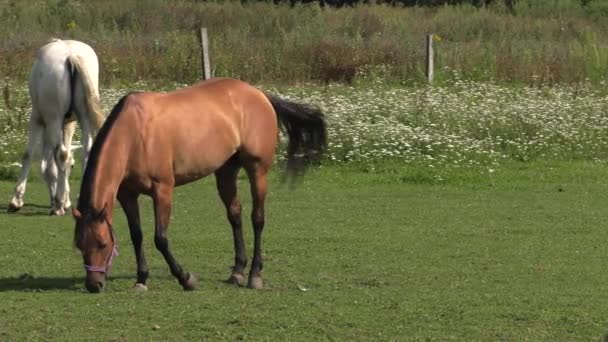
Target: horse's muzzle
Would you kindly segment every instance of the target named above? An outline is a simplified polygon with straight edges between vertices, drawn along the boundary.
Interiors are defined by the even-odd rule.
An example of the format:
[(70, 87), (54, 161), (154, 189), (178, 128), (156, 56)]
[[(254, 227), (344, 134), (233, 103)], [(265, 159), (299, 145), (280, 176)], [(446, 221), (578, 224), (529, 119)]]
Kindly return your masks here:
[(105, 285), (105, 276), (103, 273), (97, 272), (87, 272), (87, 276), (85, 282), (85, 286), (87, 290), (91, 293), (98, 293), (102, 291)]

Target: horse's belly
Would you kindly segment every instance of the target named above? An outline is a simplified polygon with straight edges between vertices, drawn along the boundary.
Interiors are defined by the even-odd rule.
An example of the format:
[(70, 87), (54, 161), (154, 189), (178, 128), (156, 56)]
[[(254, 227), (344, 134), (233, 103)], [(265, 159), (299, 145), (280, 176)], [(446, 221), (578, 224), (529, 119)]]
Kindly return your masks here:
[(176, 185), (180, 185), (195, 181), (199, 179), (207, 176), (214, 172), (218, 167), (206, 166), (208, 167), (194, 168), (179, 168), (174, 170), (174, 180)]
[(224, 148), (219, 150), (198, 151), (188, 155), (182, 155), (175, 158), (173, 166), (174, 170), (174, 176), (176, 184), (184, 184), (202, 178), (211, 174), (223, 165), (236, 151), (236, 149), (228, 149)]

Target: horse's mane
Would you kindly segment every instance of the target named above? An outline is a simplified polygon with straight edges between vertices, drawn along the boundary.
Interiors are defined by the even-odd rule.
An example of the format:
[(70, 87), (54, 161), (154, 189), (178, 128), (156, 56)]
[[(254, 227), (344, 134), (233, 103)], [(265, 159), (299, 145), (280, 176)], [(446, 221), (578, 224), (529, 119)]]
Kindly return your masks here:
[(92, 203), (90, 203), (95, 174), (99, 160), (101, 150), (106, 140), (109, 133), (112, 129), (116, 120), (123, 109), (125, 101), (131, 93), (129, 93), (121, 98), (113, 108), (96, 136), (87, 161), (81, 184), (80, 195), (78, 201), (78, 210), (90, 209)]
[[(109, 133), (112, 129), (116, 120), (123, 109), (125, 101), (129, 94), (121, 98), (111, 111), (106, 120), (100, 129), (96, 137), (92, 146), (82, 179), (79, 199), (77, 209), (86, 217), (83, 219), (89, 219), (100, 214), (92, 211), (91, 197), (95, 174), (99, 160), (101, 150), (106, 140)], [(88, 230), (78, 228), (84, 226), (77, 224), (75, 228), (74, 243), (78, 247), (78, 241), (82, 241), (88, 232)]]

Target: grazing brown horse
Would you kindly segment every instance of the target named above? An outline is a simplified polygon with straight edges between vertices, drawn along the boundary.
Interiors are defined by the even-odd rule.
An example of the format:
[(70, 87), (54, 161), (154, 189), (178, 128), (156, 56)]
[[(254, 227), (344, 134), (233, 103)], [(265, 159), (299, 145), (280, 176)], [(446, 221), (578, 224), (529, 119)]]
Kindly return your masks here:
[(214, 173), (218, 190), (233, 231), (235, 262), (229, 282), (243, 286), (245, 281), (244, 271), (247, 262), (241, 224), (241, 205), (237, 196), (236, 180), (239, 169), (244, 168), (249, 178), (253, 204), (251, 216), (254, 232), (254, 252), (247, 287), (258, 289), (262, 287), (262, 260), (261, 243), (264, 224), (264, 203), (267, 190), (267, 178), (277, 144), (280, 125), (289, 137), (287, 152), (287, 172), (299, 174), (305, 164), (303, 160), (318, 158), (326, 147), (326, 127), (323, 114), (317, 109), (266, 94), (243, 82), (232, 79), (213, 79), (169, 93), (145, 92), (128, 94), (116, 104), (94, 142), (82, 182), (78, 205), (72, 212), (76, 220), (75, 243), (82, 253), (86, 271), (86, 288), (91, 292), (99, 292), (104, 286), (105, 276), (116, 253), (116, 245), (112, 225), (112, 210), (115, 197), (119, 201), (127, 218), (137, 263), (137, 277), (136, 288), (146, 288), (148, 270), (142, 247), (142, 239), (138, 203), (138, 196), (143, 193), (152, 197), (155, 217), (155, 245), (167, 262), (172, 273), (185, 290), (192, 290), (195, 285), (195, 277), (183, 270), (170, 251), (167, 235), (174, 187), (191, 182)]

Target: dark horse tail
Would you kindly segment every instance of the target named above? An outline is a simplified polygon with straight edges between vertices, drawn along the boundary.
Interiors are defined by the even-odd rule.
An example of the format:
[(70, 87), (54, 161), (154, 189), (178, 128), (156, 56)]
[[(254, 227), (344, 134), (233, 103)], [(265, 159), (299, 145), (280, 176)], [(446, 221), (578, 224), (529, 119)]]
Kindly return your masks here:
[(277, 115), (279, 125), (283, 132), (287, 134), (289, 140), (287, 148), (287, 176), (296, 176), (302, 174), (308, 164), (319, 162), (327, 146), (327, 134), (326, 123), (324, 115), (320, 109), (315, 107), (291, 101), (267, 93), (265, 94), (271, 103)]

